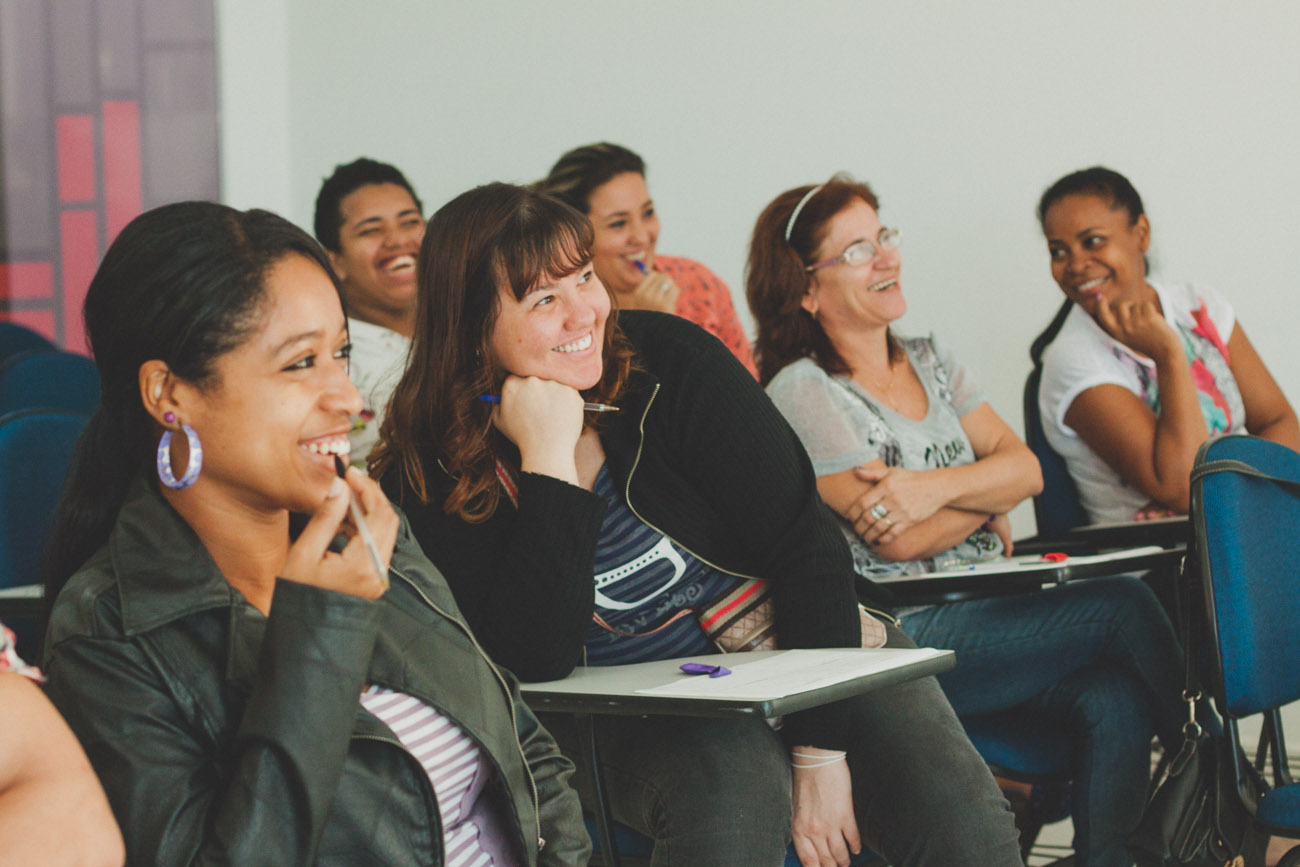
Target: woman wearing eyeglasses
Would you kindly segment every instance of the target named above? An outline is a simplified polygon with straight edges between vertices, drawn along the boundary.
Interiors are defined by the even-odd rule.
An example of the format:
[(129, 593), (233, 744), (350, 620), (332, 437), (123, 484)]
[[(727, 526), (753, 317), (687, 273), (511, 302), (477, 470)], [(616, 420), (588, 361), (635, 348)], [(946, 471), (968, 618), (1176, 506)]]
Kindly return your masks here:
[[(968, 370), (931, 337), (900, 338), (890, 326), (904, 314), (898, 230), (882, 226), (871, 188), (839, 174), (825, 184), (788, 190), (766, 207), (754, 230), (747, 273), (748, 297), (760, 330), (757, 345), (762, 382), (809, 452), (822, 498), (839, 516), (859, 574), (868, 578), (931, 571), (949, 564), (997, 558), (1012, 550), (1006, 512), (1042, 487), (1034, 456), (985, 401)], [(1077, 745), (1078, 765), (1072, 802), (1079, 865), (1131, 865), (1122, 842), (1140, 818), (1145, 796), (1152, 732), (1177, 745), (1179, 734), (1179, 655), (1171, 626), (1147, 586), (1133, 579), (1111, 578), (1073, 584), (1047, 592), (896, 610), (907, 634), (919, 644), (956, 649), (958, 666), (938, 680), (960, 718), (1016, 708), (1065, 728)]]
[(1064, 176), (1044, 192), (1037, 211), (1049, 251), (1052, 276), (1074, 306), (1044, 355), (1039, 404), (1047, 440), (1066, 460), (1084, 506), (1092, 521), (1112, 522), (1188, 512), (1191, 469), (1198, 449), (1207, 439), (1227, 433), (1248, 432), (1300, 450), (1300, 427), (1296, 414), (1237, 321), (1228, 300), (1207, 286), (1149, 281), (1145, 259), (1152, 231), (1139, 194), (1123, 175), (1098, 166)]

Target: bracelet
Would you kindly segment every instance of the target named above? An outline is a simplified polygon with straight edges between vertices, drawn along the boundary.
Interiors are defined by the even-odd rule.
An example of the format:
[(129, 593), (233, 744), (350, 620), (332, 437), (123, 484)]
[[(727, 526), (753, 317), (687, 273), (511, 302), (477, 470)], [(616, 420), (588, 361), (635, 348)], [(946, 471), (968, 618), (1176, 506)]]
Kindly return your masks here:
[[(815, 754), (800, 752), (796, 750), (791, 750), (791, 755), (801, 758), (818, 759), (823, 759), (828, 757), (826, 754), (822, 753)], [(847, 755), (845, 751), (832, 751), (836, 753), (835, 758), (843, 758)]]
[(815, 768), (830, 765), (838, 762), (846, 758), (846, 752), (838, 750), (835, 754), (828, 756), (824, 754), (815, 754), (791, 750), (791, 755), (799, 758), (817, 760), (800, 764), (791, 760), (791, 766), (795, 768)]
[(793, 762), (790, 763), (792, 767), (801, 769), (806, 768), (815, 768), (830, 765), (836, 763), (845, 759), (845, 754), (840, 755), (824, 759), (820, 761), (801, 764)]

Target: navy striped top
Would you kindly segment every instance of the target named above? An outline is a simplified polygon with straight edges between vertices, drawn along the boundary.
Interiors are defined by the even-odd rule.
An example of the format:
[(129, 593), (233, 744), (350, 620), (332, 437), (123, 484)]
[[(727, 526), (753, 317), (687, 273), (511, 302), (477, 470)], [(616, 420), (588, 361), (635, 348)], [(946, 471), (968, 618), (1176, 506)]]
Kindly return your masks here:
[[(596, 550), (595, 569), (595, 611), (607, 624), (622, 633), (646, 633), (664, 624), (684, 609), (700, 607), (740, 579), (715, 569), (643, 522), (631, 510), (615, 490), (606, 468), (602, 466), (595, 481), (594, 491), (609, 503)], [(593, 622), (586, 641), (587, 665), (610, 665), (715, 653), (717, 649), (705, 636), (695, 616), (688, 614), (651, 635), (628, 636), (616, 634)]]

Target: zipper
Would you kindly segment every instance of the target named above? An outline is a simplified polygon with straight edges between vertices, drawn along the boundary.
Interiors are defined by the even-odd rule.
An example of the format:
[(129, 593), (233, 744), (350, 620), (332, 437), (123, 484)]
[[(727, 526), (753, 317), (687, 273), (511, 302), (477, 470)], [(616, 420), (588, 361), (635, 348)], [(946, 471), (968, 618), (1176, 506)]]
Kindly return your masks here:
[(539, 851), (545, 844), (540, 825), (540, 802), (536, 782), (519, 739), (517, 723), (517, 714), (508, 684), (488, 655), (484, 651), (471, 630), (463, 623), (432, 601), (415, 582), (390, 564), (390, 571), (399, 577), (433, 610), (457, 626), (470, 641), (476, 651), (488, 665), (503, 691), (510, 711), (511, 727), (517, 751), (528, 779), (534, 808), (535, 830)]
[[(747, 580), (765, 580), (722, 567), (701, 556), (644, 518), (633, 505), (630, 493), (632, 479), (639, 465), (639, 461), (643, 450), (645, 421), (649, 411), (658, 393), (661, 384), (656, 382), (638, 423), (638, 444), (625, 486), (625, 501), (630, 511), (643, 523), (681, 547), (694, 557), (717, 571)], [(864, 610), (891, 623), (896, 627), (902, 628), (900, 621), (893, 615), (859, 604)]]
[(638, 422), (638, 444), (625, 486), (625, 500), (630, 511), (643, 523), (681, 547), (694, 557), (717, 571), (747, 580), (762, 580), (755, 577), (724, 568), (699, 555), (644, 518), (631, 502), (630, 487), (643, 450), (645, 420), (661, 386), (657, 381)]

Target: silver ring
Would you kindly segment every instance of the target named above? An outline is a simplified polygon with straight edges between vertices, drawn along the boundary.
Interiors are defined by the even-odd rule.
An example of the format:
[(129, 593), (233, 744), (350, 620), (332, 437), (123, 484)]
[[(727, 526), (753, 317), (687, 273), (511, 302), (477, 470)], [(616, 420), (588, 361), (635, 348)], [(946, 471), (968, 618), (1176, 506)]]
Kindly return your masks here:
[(880, 503), (876, 503), (869, 511), (869, 515), (876, 520), (883, 520), (888, 514), (888, 510)]

